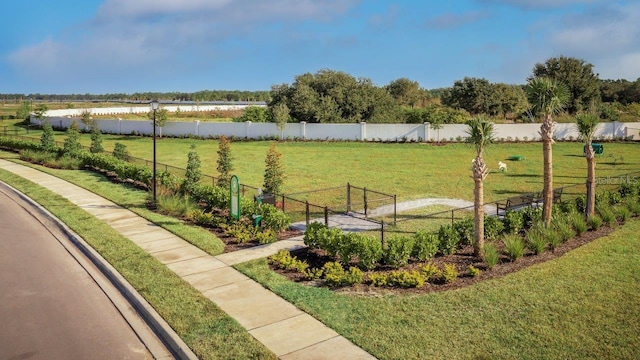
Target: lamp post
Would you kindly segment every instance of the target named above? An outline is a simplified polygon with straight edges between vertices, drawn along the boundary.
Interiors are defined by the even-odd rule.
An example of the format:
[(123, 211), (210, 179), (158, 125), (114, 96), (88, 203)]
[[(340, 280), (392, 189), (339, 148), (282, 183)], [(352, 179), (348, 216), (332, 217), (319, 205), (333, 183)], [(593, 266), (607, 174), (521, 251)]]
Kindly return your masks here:
[(157, 193), (156, 189), (157, 185), (156, 172), (156, 112), (159, 107), (159, 103), (157, 100), (153, 100), (150, 104), (153, 111), (153, 203), (152, 205), (154, 209), (157, 207)]

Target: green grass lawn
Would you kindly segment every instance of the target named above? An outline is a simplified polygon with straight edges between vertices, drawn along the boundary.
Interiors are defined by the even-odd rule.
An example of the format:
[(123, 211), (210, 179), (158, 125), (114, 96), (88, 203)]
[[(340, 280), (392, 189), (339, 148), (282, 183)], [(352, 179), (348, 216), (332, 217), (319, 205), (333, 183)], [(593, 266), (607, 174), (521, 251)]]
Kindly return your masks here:
[(274, 355), (255, 339), (234, 320), (228, 316), (213, 303), (159, 262), (105, 223), (88, 214), (65, 199), (27, 180), (0, 169), (0, 179), (21, 191), (46, 208), (83, 238), (123, 275), (169, 324), (200, 359), (275, 359)]
[[(348, 183), (386, 193), (398, 195), (398, 201), (430, 197), (441, 197), (473, 199), (473, 184), (470, 167), (474, 152), (468, 144), (451, 144), (440, 146), (425, 144), (391, 144), (348, 142), (282, 142), (276, 147), (282, 154), (286, 177), (284, 184), (285, 194), (346, 185)], [(485, 202), (502, 199), (521, 192), (541, 191), (542, 187), (542, 147), (540, 143), (504, 143), (490, 146), (486, 152), (486, 161), (491, 172), (485, 182)], [(188, 153), (191, 145), (195, 145), (202, 161), (203, 174), (217, 175), (216, 166), (218, 142), (214, 140), (180, 139), (165, 138), (157, 140), (157, 162), (182, 168), (186, 167)], [(265, 155), (271, 142), (265, 141), (236, 142), (231, 143), (234, 171), (244, 184), (260, 187), (263, 180)], [(582, 154), (582, 142), (559, 142), (553, 146), (554, 174), (554, 187), (583, 184), (586, 176), (586, 162)], [(605, 154), (597, 159), (597, 176), (614, 176), (640, 170), (640, 143), (605, 143)], [(113, 150), (115, 142), (125, 143), (132, 156), (152, 160), (152, 139), (148, 137), (119, 136), (105, 135), (103, 143), (107, 151)], [(498, 160), (508, 164), (508, 172), (502, 173), (497, 171)], [(519, 161), (507, 161), (508, 156), (523, 155), (527, 160)], [(88, 146), (90, 142), (89, 134), (82, 134), (82, 143)], [(64, 133), (58, 133), (56, 140), (62, 142), (65, 138)]]
[(501, 278), (490, 280), (458, 290), (422, 295), (354, 295), (333, 292), (325, 288), (310, 287), (294, 283), (268, 269), (265, 259), (238, 265), (238, 269), (318, 319), (381, 359), (635, 359), (640, 357), (638, 343), (640, 331), (640, 242), (637, 235), (640, 230), (640, 220), (636, 219), (617, 229), (614, 233), (575, 250), (557, 259), (537, 265)]

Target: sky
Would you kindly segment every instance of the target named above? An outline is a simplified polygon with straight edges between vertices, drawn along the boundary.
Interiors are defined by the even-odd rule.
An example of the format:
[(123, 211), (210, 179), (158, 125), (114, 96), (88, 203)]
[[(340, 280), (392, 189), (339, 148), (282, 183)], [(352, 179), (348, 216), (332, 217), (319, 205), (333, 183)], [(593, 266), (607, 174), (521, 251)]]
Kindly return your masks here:
[(359, 78), (366, 78), (381, 87), (401, 77), (416, 81), (425, 89), (448, 87), (465, 77), (485, 78), (491, 82), (525, 84), (535, 64), (560, 55), (575, 57), (592, 64), (601, 79), (638, 79), (640, 73), (640, 1), (634, 0), (337, 0), (22, 0), (3, 2), (3, 25), (0, 34), (0, 93), (45, 94), (90, 94), (216, 90), (269, 90), (273, 85), (294, 83), (296, 76), (325, 69), (345, 72)]

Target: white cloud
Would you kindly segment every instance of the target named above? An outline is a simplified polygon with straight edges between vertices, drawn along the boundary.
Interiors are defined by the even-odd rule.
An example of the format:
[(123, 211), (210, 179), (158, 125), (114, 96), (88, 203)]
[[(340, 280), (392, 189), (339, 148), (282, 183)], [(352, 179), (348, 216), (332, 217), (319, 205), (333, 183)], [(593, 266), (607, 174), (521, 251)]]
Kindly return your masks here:
[(478, 21), (488, 17), (488, 13), (484, 11), (474, 11), (461, 14), (447, 13), (443, 14), (427, 20), (426, 25), (428, 28), (443, 29), (447, 29), (454, 28)]

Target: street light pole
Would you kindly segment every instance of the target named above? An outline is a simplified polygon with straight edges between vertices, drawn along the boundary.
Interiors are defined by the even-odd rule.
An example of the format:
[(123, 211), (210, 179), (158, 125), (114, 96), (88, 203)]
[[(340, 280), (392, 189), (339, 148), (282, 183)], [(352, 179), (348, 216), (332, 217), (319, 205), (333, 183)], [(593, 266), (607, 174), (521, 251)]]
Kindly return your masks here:
[(150, 105), (153, 111), (153, 203), (152, 205), (155, 210), (157, 207), (157, 194), (156, 187), (157, 189), (156, 166), (156, 112), (159, 107), (159, 103), (157, 100), (153, 100)]

